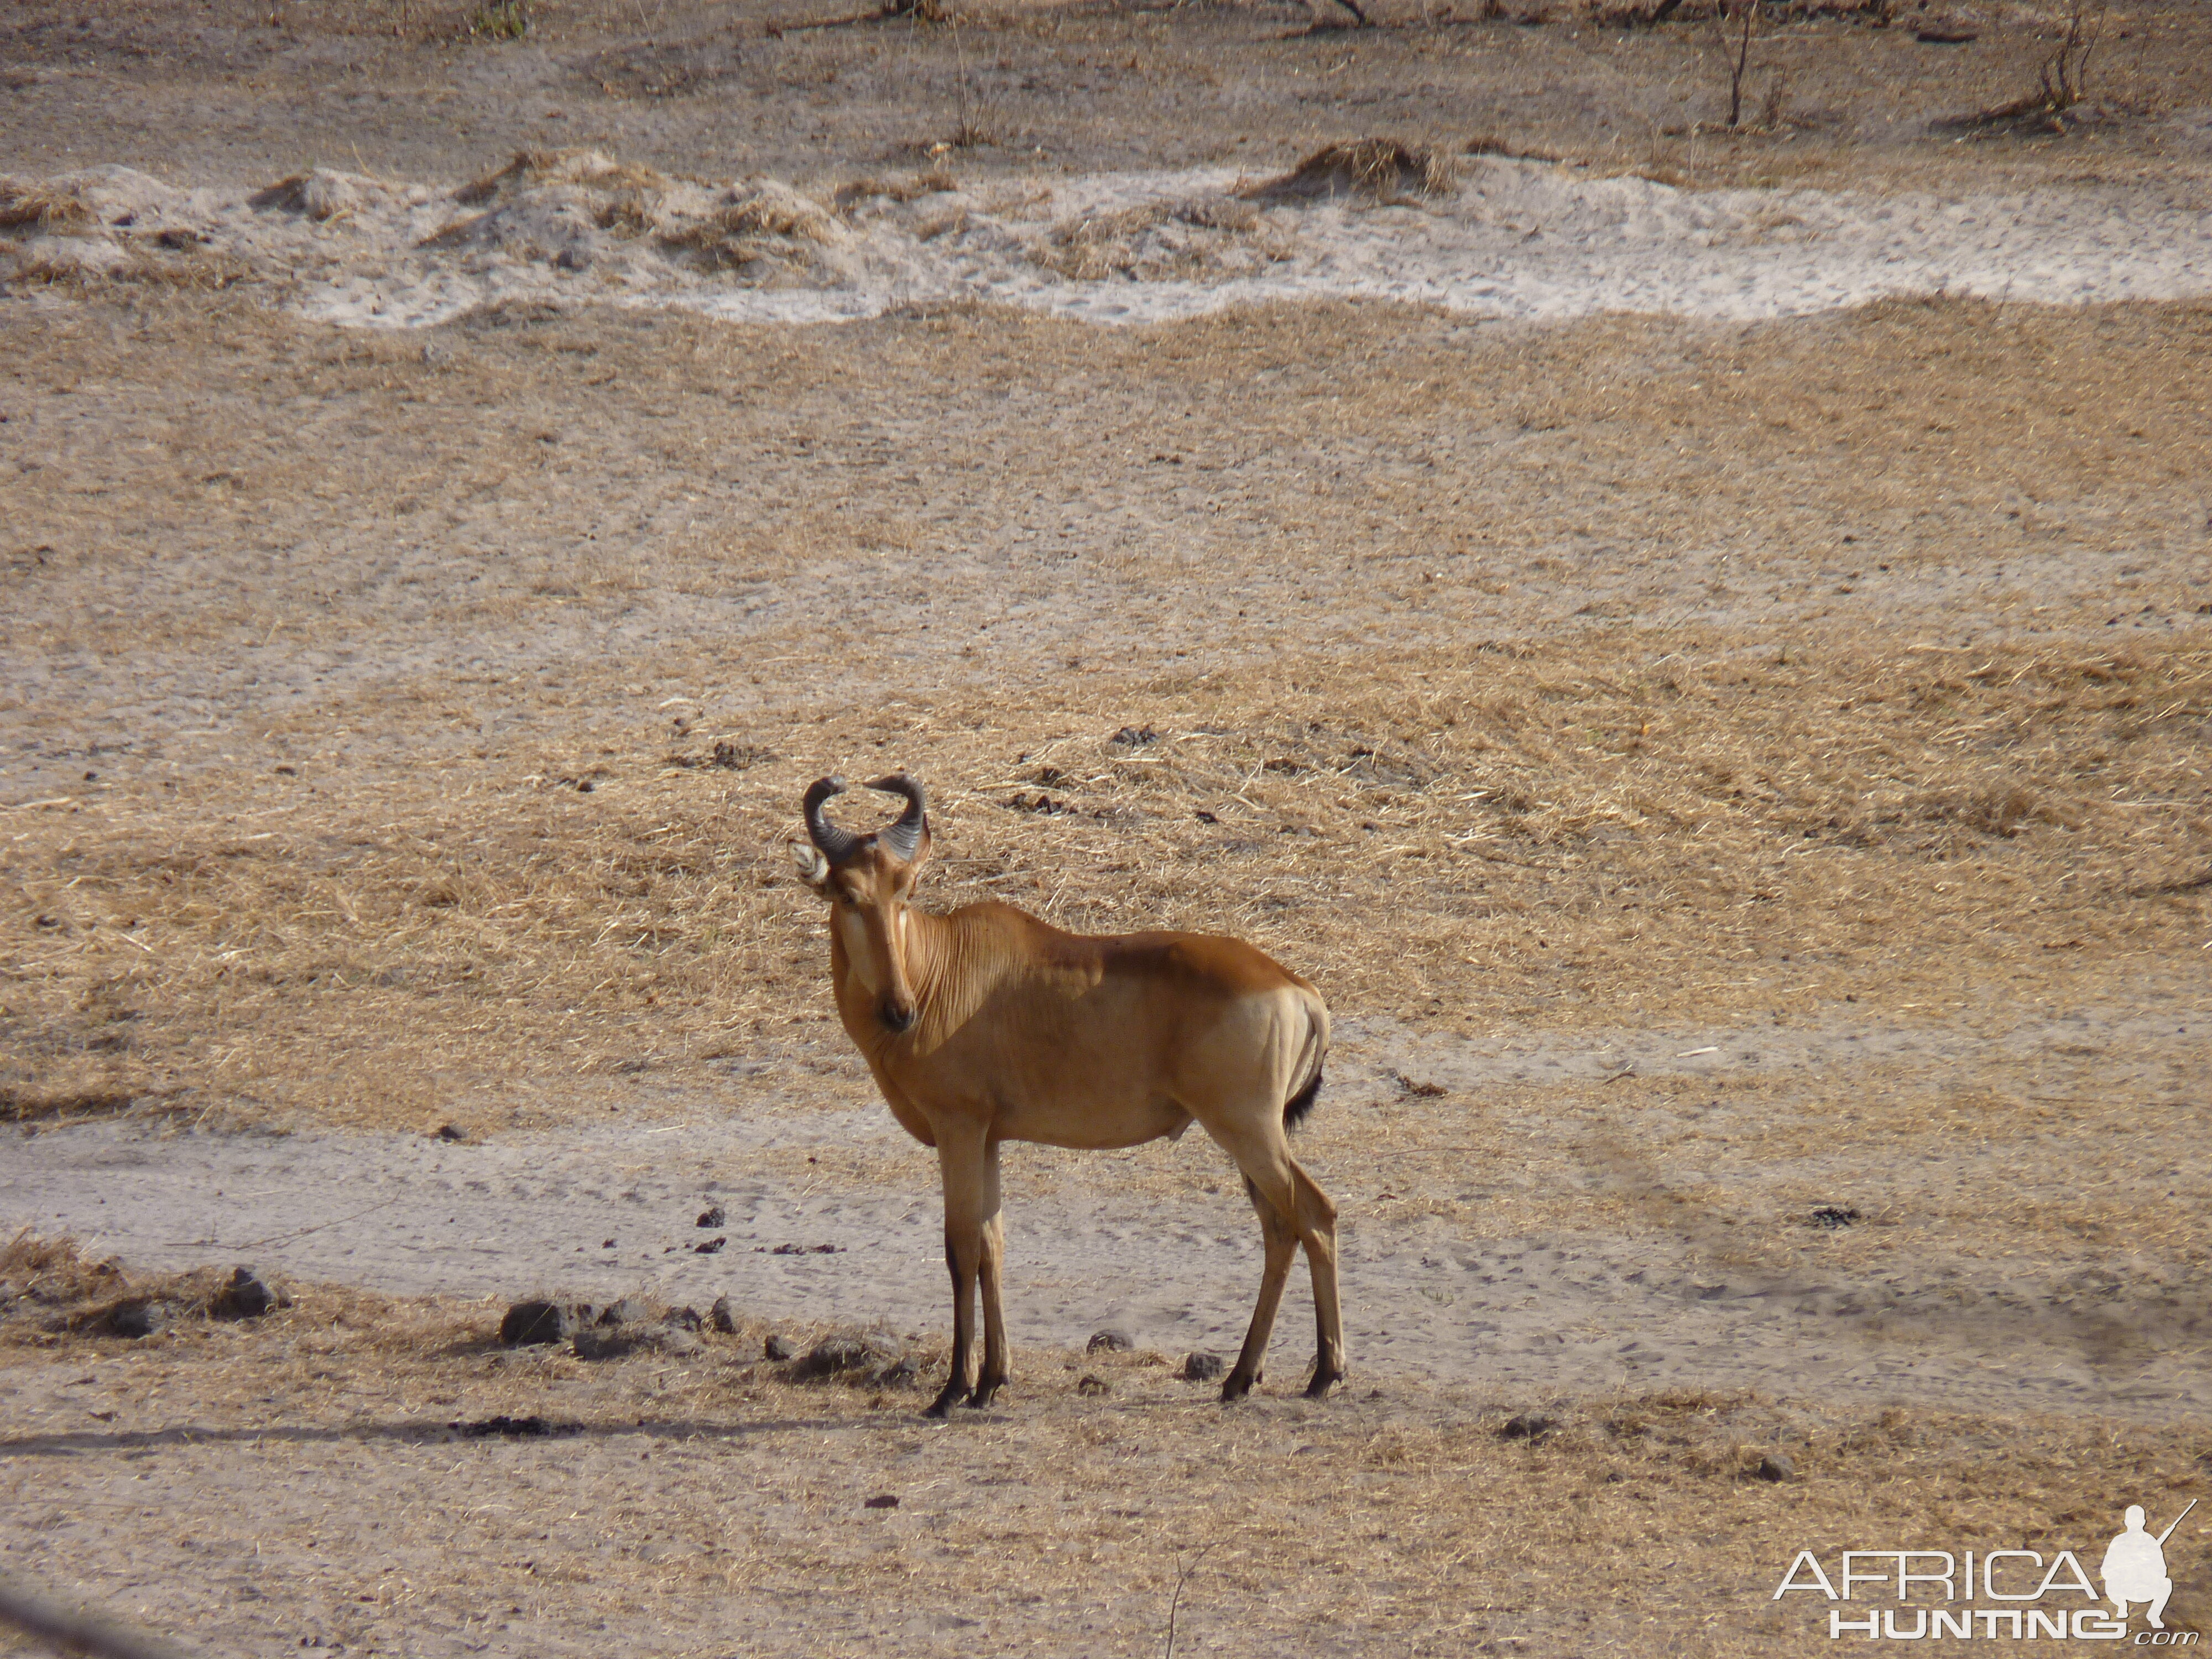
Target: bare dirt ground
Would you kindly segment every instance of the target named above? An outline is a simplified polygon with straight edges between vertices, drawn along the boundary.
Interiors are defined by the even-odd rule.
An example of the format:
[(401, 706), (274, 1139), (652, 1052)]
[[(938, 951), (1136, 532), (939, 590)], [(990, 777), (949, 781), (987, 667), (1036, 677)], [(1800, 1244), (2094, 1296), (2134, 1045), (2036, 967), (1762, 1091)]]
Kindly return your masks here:
[[(1767, 1653), (1826, 1645), (1826, 1602), (1769, 1597), (1798, 1548), (2102, 1548), (2130, 1501), (2165, 1519), (2211, 1486), (2206, 1030), (2212, 1028), (2212, 322), (2187, 237), (2212, 167), (2212, 40), (2199, 7), (2115, 9), (2099, 95), (2057, 127), (1936, 125), (2024, 92), (2054, 17), (2016, 5), (1786, 18), (1759, 48), (1789, 79), (1772, 120), (1717, 133), (1712, 21), (1425, 13), (1342, 32), (1288, 9), (1051, 9), (796, 30), (802, 14), (647, 5), (533, 7), (520, 40), (435, 6), (15, 7), (0, 25), (0, 166), (20, 206), (1, 302), (0, 1221), (35, 1229), (0, 1264), (0, 1563), (222, 1651), (1206, 1651)], [(1829, 191), (1864, 224), (1910, 195), (1923, 218), (2158, 226), (2179, 299), (2056, 307), (1927, 294), (1717, 320), (1594, 304), (1553, 325), (1296, 293), (1118, 329), (974, 301), (886, 306), (836, 325), (732, 321), (574, 286), (547, 246), (472, 253), (538, 286), (410, 328), (371, 312), (393, 261), (367, 244), (274, 267), (25, 194), (88, 166), (137, 168), (202, 216), (348, 235), (346, 212), (238, 204), (315, 166), (450, 193), (527, 147), (592, 147), (667, 180), (771, 175), (850, 232), (890, 198), (902, 237), (937, 251), (1045, 179), (1067, 201), (1136, 171), (1283, 170), (1318, 143), (1372, 135), (1562, 158), (1463, 184), (1586, 192), (1609, 174), (1694, 228), (1716, 185)], [(1285, 1309), (1264, 1401), (1228, 1414), (1158, 1360), (1233, 1346), (1257, 1274), (1249, 1212), (1208, 1147), (1012, 1158), (1009, 1218), (1020, 1381), (999, 1410), (925, 1430), (910, 1391), (799, 1386), (758, 1360), (763, 1335), (882, 1324), (941, 1365), (933, 1164), (896, 1133), (830, 1015), (821, 921), (784, 858), (807, 781), (900, 764), (932, 787), (939, 905), (995, 894), (1083, 929), (1168, 925), (1242, 933), (1317, 981), (1340, 1018), (1329, 1084), (1299, 1152), (1343, 1205), (1353, 1381), (1330, 1405), (1297, 1403), (1306, 1304)], [(739, 1332), (606, 1363), (497, 1348), (505, 1300), (533, 1291), (736, 1304)], [(245, 1260), (297, 1281), (290, 1309), (126, 1341), (85, 1320), (123, 1285), (37, 1240), (70, 1235), (145, 1287)], [(1048, 216), (1024, 259), (1074, 295), (1186, 280), (1148, 217), (1091, 240)], [(1418, 222), (1356, 204), (1265, 210), (1316, 271)], [(773, 298), (797, 257), (780, 232), (766, 264), (685, 266), (692, 288)], [(2168, 1544), (2180, 1622), (2209, 1617), (2203, 1508)], [(48, 232), (128, 259), (38, 264)], [(559, 1431), (520, 1437), (448, 1429), (504, 1415)], [(1141, 1352), (1085, 1357), (1109, 1322)]]

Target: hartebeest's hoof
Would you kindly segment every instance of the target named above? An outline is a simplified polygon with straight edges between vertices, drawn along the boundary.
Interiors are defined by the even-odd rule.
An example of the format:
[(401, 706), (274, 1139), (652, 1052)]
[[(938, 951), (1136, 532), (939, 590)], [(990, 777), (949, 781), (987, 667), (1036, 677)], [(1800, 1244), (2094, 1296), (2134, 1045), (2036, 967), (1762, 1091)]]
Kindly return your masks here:
[(927, 1418), (941, 1420), (947, 1418), (952, 1406), (964, 1399), (969, 1392), (966, 1388), (956, 1382), (950, 1382), (922, 1414)]
[(1304, 1392), (1305, 1397), (1317, 1400), (1326, 1397), (1333, 1386), (1342, 1379), (1343, 1373), (1322, 1370), (1317, 1370)]
[(992, 1405), (1002, 1383), (994, 1382), (981, 1383), (968, 1395), (964, 1403), (971, 1408), (979, 1409), (986, 1408)]
[(1243, 1377), (1233, 1372), (1224, 1382), (1220, 1399), (1223, 1404), (1233, 1403), (1245, 1398), (1255, 1386), (1262, 1380), (1262, 1376), (1256, 1373), (1249, 1378)]

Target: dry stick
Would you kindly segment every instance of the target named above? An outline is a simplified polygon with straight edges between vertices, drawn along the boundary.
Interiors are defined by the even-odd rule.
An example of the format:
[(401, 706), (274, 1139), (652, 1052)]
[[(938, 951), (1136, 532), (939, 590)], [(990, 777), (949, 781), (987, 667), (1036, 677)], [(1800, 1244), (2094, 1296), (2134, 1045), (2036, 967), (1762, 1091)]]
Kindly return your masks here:
[(1732, 132), (1738, 127), (1740, 120), (1741, 85), (1746, 72), (1753, 19), (1759, 0), (1743, 0), (1743, 23), (1739, 49), (1731, 72), (1731, 99), (1728, 125)]
[(94, 1656), (94, 1659), (188, 1659), (184, 1650), (146, 1632), (80, 1608), (72, 1608), (37, 1594), (9, 1579), (0, 1577), (0, 1620), (62, 1650)]
[(1178, 1577), (1171, 1601), (1163, 1659), (1173, 1659), (1180, 1599), (1189, 1573), (1213, 1546), (1208, 1545), (1199, 1550), (1186, 1566), (1178, 1557)]

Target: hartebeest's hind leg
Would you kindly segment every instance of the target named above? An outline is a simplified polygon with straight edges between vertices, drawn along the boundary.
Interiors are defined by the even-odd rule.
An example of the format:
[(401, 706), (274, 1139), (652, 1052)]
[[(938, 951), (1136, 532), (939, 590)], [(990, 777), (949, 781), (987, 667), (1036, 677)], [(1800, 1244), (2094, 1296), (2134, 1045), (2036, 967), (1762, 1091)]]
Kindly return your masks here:
[(1305, 1392), (1309, 1397), (1320, 1399), (1345, 1375), (1346, 1361), (1339, 1294), (1334, 1205), (1300, 1165), (1291, 1159), (1289, 1164), (1297, 1194), (1297, 1228), (1311, 1270), (1317, 1329), (1316, 1369)]
[[(996, 1146), (986, 1146), (981, 1128), (961, 1125), (939, 1127), (938, 1143), (945, 1201), (945, 1249), (954, 1300), (953, 1343), (947, 1382), (926, 1414), (942, 1419), (957, 1402), (984, 1404), (1007, 1379), (1005, 1339), (999, 1294), (1000, 1265), (1003, 1252), (1002, 1232), (999, 1224), (1000, 1187)], [(985, 1282), (986, 1340), (982, 1379), (975, 1384), (969, 1381), (975, 1357), (975, 1313), (979, 1277)]]
[(1265, 1258), (1261, 1291), (1238, 1360), (1224, 1382), (1222, 1393), (1224, 1402), (1239, 1400), (1262, 1380), (1266, 1351), (1292, 1261), (1298, 1249), (1298, 1236), (1291, 1223), (1248, 1176), (1244, 1185), (1262, 1226)]
[(981, 1230), (980, 1285), (984, 1338), (982, 1361), (977, 1383), (967, 1403), (980, 1409), (991, 1404), (995, 1393), (1010, 1380), (1010, 1364), (1003, 1308), (1004, 1226), (1000, 1195), (1000, 1148), (994, 1140), (985, 1148), (984, 1194), (985, 1213)]
[[(1269, 1226), (1263, 1203), (1304, 1248), (1311, 1270), (1317, 1327), (1317, 1350), (1314, 1374), (1305, 1393), (1318, 1399), (1345, 1375), (1345, 1358), (1338, 1289), (1334, 1204), (1291, 1156), (1278, 1122), (1246, 1133), (1208, 1123), (1209, 1133), (1237, 1162), (1261, 1213), (1263, 1230)], [(1224, 1401), (1240, 1398), (1258, 1377), (1289, 1262), (1285, 1253), (1278, 1274), (1276, 1235), (1267, 1231), (1268, 1254), (1260, 1301), (1239, 1363), (1224, 1385)]]

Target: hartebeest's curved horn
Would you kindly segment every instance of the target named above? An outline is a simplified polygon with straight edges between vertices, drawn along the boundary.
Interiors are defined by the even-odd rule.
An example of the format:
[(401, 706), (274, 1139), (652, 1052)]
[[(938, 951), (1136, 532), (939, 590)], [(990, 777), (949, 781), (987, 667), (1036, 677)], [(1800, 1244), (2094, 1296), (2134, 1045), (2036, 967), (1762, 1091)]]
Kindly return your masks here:
[(859, 838), (828, 821), (821, 810), (827, 799), (844, 792), (848, 786), (841, 775), (819, 779), (808, 788), (803, 801), (803, 814), (810, 839), (834, 866), (848, 861), (859, 847)]
[(921, 785), (902, 772), (873, 781), (868, 787), (877, 791), (904, 797), (908, 805), (896, 822), (877, 832), (878, 840), (896, 854), (902, 860), (912, 861), (926, 827), (927, 801)]

